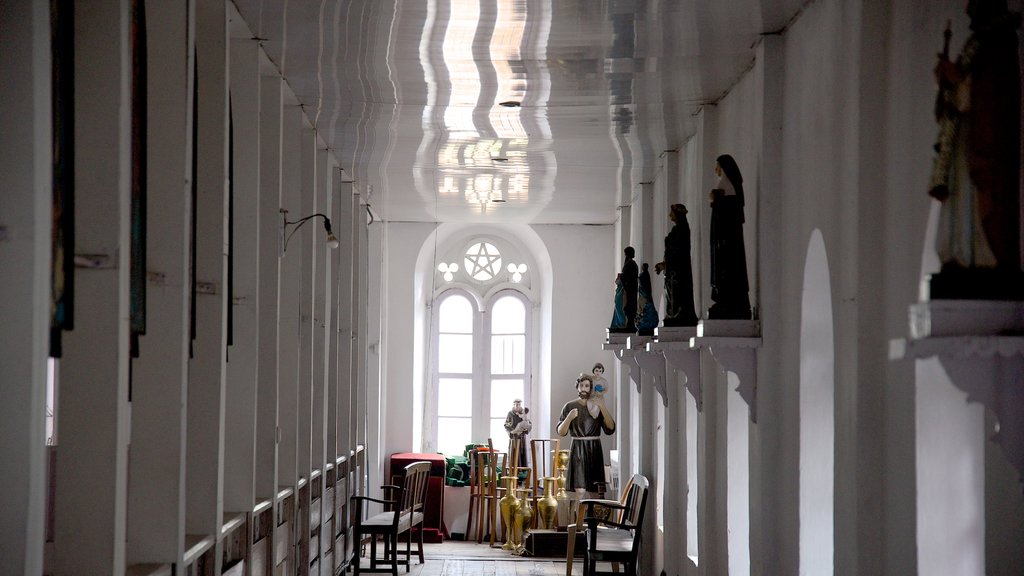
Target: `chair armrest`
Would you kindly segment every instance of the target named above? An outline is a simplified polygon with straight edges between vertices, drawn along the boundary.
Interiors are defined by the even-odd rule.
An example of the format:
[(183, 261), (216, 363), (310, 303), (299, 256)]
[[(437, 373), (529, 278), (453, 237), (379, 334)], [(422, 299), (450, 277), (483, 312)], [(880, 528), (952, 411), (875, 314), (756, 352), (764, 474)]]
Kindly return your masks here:
[(618, 500), (600, 499), (583, 499), (579, 501), (580, 505), (598, 504), (610, 507), (619, 508), (625, 508)]
[(393, 505), (398, 503), (394, 500), (387, 500), (379, 499), (367, 496), (354, 495), (350, 497), (353, 500), (366, 501), (370, 501), (382, 504), (389, 505)]
[(589, 530), (595, 530), (598, 525), (610, 526), (615, 528), (629, 530), (634, 530), (638, 527), (631, 524), (616, 522), (596, 517), (586, 517), (584, 520)]
[(402, 487), (395, 485), (383, 485), (382, 484), (381, 489), (399, 489)]

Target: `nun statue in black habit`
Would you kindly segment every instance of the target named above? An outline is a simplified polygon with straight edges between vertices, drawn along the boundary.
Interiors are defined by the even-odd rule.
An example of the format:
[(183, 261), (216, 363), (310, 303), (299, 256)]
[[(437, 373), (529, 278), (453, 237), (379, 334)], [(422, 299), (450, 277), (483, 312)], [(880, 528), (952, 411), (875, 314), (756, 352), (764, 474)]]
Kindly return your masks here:
[(717, 158), (715, 172), (720, 179), (717, 185), (710, 193), (710, 201), (712, 210), (710, 232), (711, 298), (714, 303), (708, 311), (708, 319), (751, 319), (751, 312), (743, 233), (744, 213), (744, 197), (741, 173), (734, 159), (729, 155), (722, 155)]

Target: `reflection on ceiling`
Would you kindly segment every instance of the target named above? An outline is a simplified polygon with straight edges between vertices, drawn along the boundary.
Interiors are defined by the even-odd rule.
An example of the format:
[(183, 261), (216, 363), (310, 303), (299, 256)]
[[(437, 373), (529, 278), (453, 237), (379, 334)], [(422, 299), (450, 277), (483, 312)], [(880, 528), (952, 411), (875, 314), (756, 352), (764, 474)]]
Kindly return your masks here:
[(386, 221), (449, 222), (612, 223), (642, 182), (656, 179), (662, 151), (677, 148), (694, 133), (700, 108), (721, 98), (751, 65), (762, 32), (779, 30), (806, 0), (669, 0), (289, 0), (285, 2), (233, 0), (251, 31), (232, 26), (233, 36), (257, 37), (358, 192), (373, 205), (373, 213)]
[[(528, 75), (521, 56), (524, 43), (533, 42), (537, 54), (545, 53), (551, 13), (544, 14), (545, 3), (533, 5), (542, 15), (530, 19), (530, 5), (518, 0), (495, 0), (483, 11), (479, 0), (451, 0), (446, 21), (438, 22), (437, 0), (428, 0), (428, 19), (421, 39), (421, 61), (427, 81), (428, 103), (423, 112), (423, 137), (414, 167), (416, 188), (426, 204), (438, 210), (443, 206), (486, 216), (501, 211), (540, 212), (551, 198), (553, 183), (557, 174), (555, 157), (545, 143), (552, 135), (543, 113), (551, 83), (545, 66), (538, 66), (538, 74)], [(436, 54), (422, 48), (429, 45), (429, 37), (438, 29), (445, 30), (440, 63), (432, 57)], [(487, 47), (486, 58), (474, 58), (482, 44)], [(435, 111), (441, 100), (447, 100), (442, 116)], [(528, 18), (534, 35), (527, 35)], [(536, 144), (531, 146), (531, 133)], [(435, 122), (440, 115), (444, 122)]]

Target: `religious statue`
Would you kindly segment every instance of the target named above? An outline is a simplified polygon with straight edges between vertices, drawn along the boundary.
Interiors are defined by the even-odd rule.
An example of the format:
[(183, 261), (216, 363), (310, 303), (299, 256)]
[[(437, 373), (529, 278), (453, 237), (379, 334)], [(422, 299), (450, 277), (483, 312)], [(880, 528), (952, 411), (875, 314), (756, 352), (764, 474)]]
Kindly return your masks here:
[(526, 447), (526, 441), (525, 436), (532, 428), (532, 422), (528, 417), (529, 409), (523, 407), (521, 398), (513, 400), (513, 408), (508, 412), (504, 426), (509, 435), (510, 440), (508, 453), (512, 458), (518, 453), (518, 458), (516, 461), (518, 466), (527, 466)]
[(591, 376), (583, 374), (576, 380), (578, 399), (569, 402), (564, 405), (557, 426), (558, 435), (565, 437), (569, 433), (572, 437), (569, 466), (566, 486), (571, 489), (583, 489), (595, 494), (599, 492), (604, 482), (604, 456), (600, 438), (601, 431), (609, 435), (615, 433), (615, 420), (601, 397), (593, 395), (593, 382)]
[[(624, 251), (625, 259), (620, 273), (617, 278), (617, 282), (621, 283), (622, 291), (623, 313), (625, 317), (625, 326), (620, 328), (611, 327), (609, 331), (615, 333), (636, 333), (635, 323), (637, 308), (638, 274), (639, 270), (634, 258), (635, 254), (633, 247), (626, 247)], [(618, 288), (615, 296), (618, 297)]]
[(744, 213), (744, 198), (741, 173), (734, 159), (729, 155), (722, 155), (717, 158), (714, 172), (721, 179), (709, 195), (712, 211), (710, 233), (711, 298), (714, 303), (708, 312), (709, 319), (751, 319), (751, 312), (743, 233)]
[(621, 273), (616, 275), (615, 282), (616, 290), (615, 288), (614, 305), (612, 319), (609, 328), (609, 332), (621, 332), (625, 331), (626, 325), (626, 320), (624, 308), (624, 292), (621, 277)]
[(934, 70), (940, 87), (935, 112), (940, 127), (929, 194), (942, 203), (935, 247), (943, 269), (931, 279), (931, 298), (1019, 299), (1024, 290), (1020, 245), (1021, 95), (1017, 32), (1021, 22), (1020, 15), (1008, 11), (1006, 0), (969, 0), (967, 9), (971, 33), (955, 63), (949, 59), (948, 45), (951, 34), (947, 27), (944, 49)]
[(672, 204), (668, 215), (674, 225), (665, 239), (664, 261), (655, 264), (656, 275), (665, 272), (664, 285), (666, 300), (665, 318), (663, 325), (667, 327), (696, 326), (698, 319), (694, 309), (694, 301), (692, 275), (690, 228), (686, 216), (688, 212), (684, 204)]
[(655, 326), (657, 327), (659, 320), (658, 312), (653, 302), (651, 281), (647, 263), (643, 263), (641, 272), (639, 276), (638, 297), (638, 309), (636, 323), (638, 334), (643, 335), (653, 335)]
[(608, 382), (603, 376), (605, 369), (602, 363), (595, 363), (592, 368), (591, 375), (593, 385), (592, 394), (593, 396), (603, 398), (608, 390)]

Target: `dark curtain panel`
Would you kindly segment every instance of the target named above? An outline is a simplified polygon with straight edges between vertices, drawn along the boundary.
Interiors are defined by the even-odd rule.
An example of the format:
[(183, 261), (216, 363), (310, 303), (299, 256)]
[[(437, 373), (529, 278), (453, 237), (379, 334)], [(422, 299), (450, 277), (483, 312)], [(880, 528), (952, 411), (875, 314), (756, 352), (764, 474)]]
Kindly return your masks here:
[(196, 305), (197, 287), (196, 264), (197, 221), (198, 175), (197, 165), (198, 155), (198, 67), (197, 52), (194, 51), (193, 58), (192, 125), (191, 184), (191, 224), (190, 269), (191, 286), (190, 293), (190, 331), (189, 354), (190, 358), (194, 357), (194, 342), (197, 333), (196, 329), (197, 313)]
[(74, 92), (74, 40), (73, 3), (69, 0), (50, 0), (51, 26), (51, 68), (52, 90), (51, 94), (52, 122), (53, 170), (51, 243), (52, 257), (51, 282), (50, 357), (62, 356), (62, 330), (73, 330), (74, 274), (74, 116), (73, 112)]
[(130, 33), (132, 56), (131, 99), (131, 193), (130, 286), (130, 331), (131, 357), (137, 358), (139, 354), (139, 336), (146, 333), (146, 219), (147, 215), (146, 196), (147, 161), (146, 155), (147, 125), (147, 64), (145, 0), (133, 0)]
[[(232, 100), (229, 93), (229, 124), (228, 157), (228, 178), (229, 182), (228, 195), (228, 247), (227, 280), (227, 346), (229, 347), (233, 345), (234, 271), (234, 149), (234, 132)], [(229, 361), (229, 350), (225, 350), (225, 359)]]

